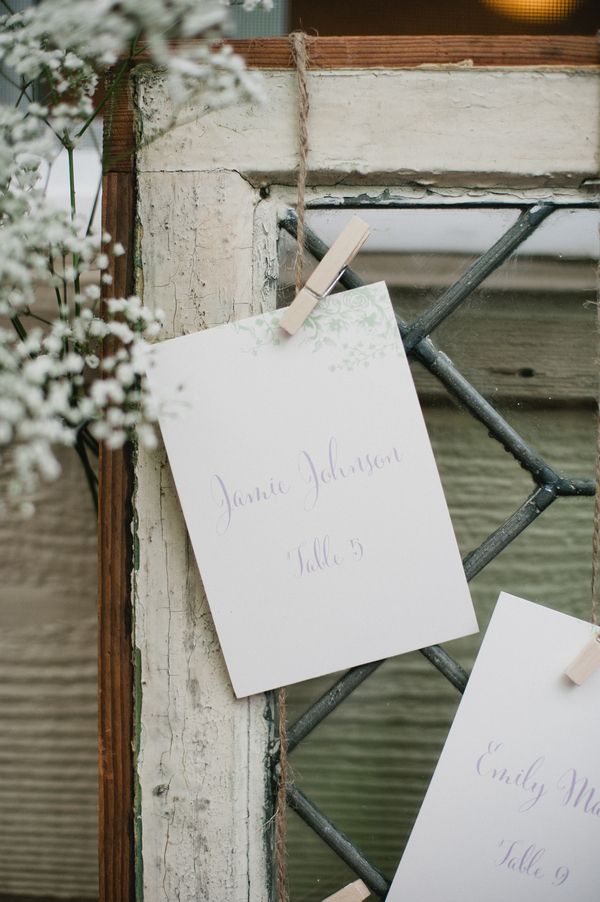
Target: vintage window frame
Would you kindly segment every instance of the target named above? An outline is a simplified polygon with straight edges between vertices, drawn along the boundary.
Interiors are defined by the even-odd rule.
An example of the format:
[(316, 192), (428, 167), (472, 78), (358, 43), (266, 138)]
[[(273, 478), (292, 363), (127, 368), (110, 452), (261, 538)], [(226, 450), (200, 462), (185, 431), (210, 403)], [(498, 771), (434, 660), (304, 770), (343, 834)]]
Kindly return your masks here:
[[(140, 555), (135, 522), (140, 510), (134, 499), (134, 484), (140, 473), (132, 448), (121, 451), (102, 451), (100, 459), (99, 564), (99, 841), (101, 902), (133, 902), (142, 884), (143, 854), (135, 835), (140, 826), (134, 761), (140, 736), (139, 720), (142, 668), (132, 635), (132, 580)], [(311, 64), (314, 70), (326, 70), (344, 77), (348, 70), (383, 70), (443, 72), (446, 79), (467, 71), (509, 72), (527, 87), (527, 73), (552, 77), (560, 73), (585, 79), (592, 74), (597, 96), (600, 53), (595, 37), (528, 37), (385, 36), (311, 39)], [(103, 193), (103, 228), (127, 248), (127, 255), (113, 262), (113, 293), (130, 294), (139, 283), (139, 259), (143, 257), (143, 241), (135, 219), (141, 216), (139, 187), (146, 175), (134, 159), (135, 127), (140, 115), (139, 82), (134, 76), (118, 95), (106, 118)], [(527, 161), (469, 178), (450, 156), (446, 170), (434, 177), (429, 190), (447, 192), (466, 190), (482, 200), (499, 189), (538, 199), (552, 181), (552, 190), (574, 197), (582, 195), (576, 181), (592, 183), (597, 173), (598, 101), (587, 100), (594, 123), (577, 120), (587, 112), (584, 103), (572, 112), (571, 129), (578, 125), (597, 142), (584, 161), (575, 158), (575, 143), (565, 138), (564, 154), (553, 177), (527, 170)], [(265, 153), (264, 177), (251, 165), (238, 168), (229, 164), (265, 201), (254, 210), (252, 255), (255, 286), (261, 281), (265, 303), (274, 303), (274, 277), (263, 261), (273, 261), (279, 205), (295, 201), (290, 166), (282, 174), (280, 159)], [(309, 203), (359, 195), (366, 184), (373, 197), (386, 198), (392, 188), (405, 198), (422, 196), (424, 186), (400, 168), (395, 174), (378, 165), (349, 174), (347, 190), (338, 185), (344, 169), (334, 162), (328, 174), (323, 163), (318, 186), (309, 190)], [(287, 38), (233, 42), (235, 48), (256, 69), (284, 71), (292, 66)], [(268, 898), (267, 864), (248, 864), (262, 900)], [(255, 845), (252, 855), (269, 857), (269, 842), (266, 833)], [(293, 158), (293, 130), (287, 122), (285, 140), (289, 159)], [(257, 902), (248, 872), (239, 877), (248, 885), (248, 901)], [(133, 62), (131, 74), (142, 73), (146, 63), (143, 56)], [(238, 902), (240, 882), (227, 898)], [(233, 141), (232, 156), (243, 148)], [(274, 173), (276, 186), (270, 186), (269, 172)], [(266, 729), (258, 744), (268, 742)], [(432, 172), (423, 173), (431, 184)], [(224, 110), (221, 125), (230, 115)], [(146, 173), (153, 168), (146, 160)], [(544, 142), (543, 130), (536, 136)]]

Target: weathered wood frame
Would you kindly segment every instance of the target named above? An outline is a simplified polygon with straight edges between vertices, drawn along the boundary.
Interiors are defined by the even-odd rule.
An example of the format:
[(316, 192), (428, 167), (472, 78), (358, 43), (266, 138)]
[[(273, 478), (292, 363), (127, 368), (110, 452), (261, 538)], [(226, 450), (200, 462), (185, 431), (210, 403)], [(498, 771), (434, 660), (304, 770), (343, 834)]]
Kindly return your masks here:
[[(384, 38), (326, 38), (312, 40), (311, 55), (315, 71), (329, 70), (329, 80), (313, 83), (311, 193), (320, 200), (353, 194), (359, 184), (390, 186), (404, 196), (421, 197), (425, 191), (492, 193), (502, 186), (536, 197), (548, 190), (578, 191), (598, 173), (598, 48), (594, 38)], [(203, 120), (201, 137), (191, 118), (183, 152), (180, 146), (171, 166), (161, 164), (177, 147), (178, 137), (156, 139), (140, 156), (136, 173), (132, 165), (134, 106), (140, 103), (142, 120), (150, 102), (142, 80), (135, 104), (129, 89), (119, 94), (110, 123), (104, 194), (104, 227), (127, 247), (128, 255), (114, 266), (115, 293), (131, 293), (135, 284), (134, 258), (136, 210), (147, 227), (149, 212), (143, 209), (144, 192), (160, 171), (179, 170), (181, 211), (189, 204), (189, 179), (203, 172), (205, 190), (210, 182), (211, 228), (217, 211), (221, 236), (255, 235), (253, 245), (228, 259), (228, 277), (217, 266), (209, 289), (219, 302), (211, 305), (200, 292), (201, 307), (209, 311), (204, 324), (192, 304), (166, 328), (186, 331), (219, 321), (219, 316), (243, 315), (273, 302), (277, 203), (291, 201), (296, 151), (292, 75), (274, 72), (268, 89), (281, 98), (270, 119), (257, 110), (253, 157), (246, 130), (241, 141), (239, 111), (225, 110)], [(131, 588), (135, 566), (132, 494), (134, 471), (130, 454), (103, 452), (101, 457), (100, 524), (100, 897), (103, 902), (129, 902), (135, 898), (133, 743), (140, 737), (134, 726), (134, 682), (143, 678), (143, 663), (133, 667)], [(335, 133), (347, 115), (339, 89), (334, 91), (331, 77), (348, 78), (347, 69), (384, 71), (403, 90), (387, 116), (411, 119), (450, 82), (456, 90), (453, 109), (444, 113), (444, 105), (436, 104), (430, 123), (450, 144), (442, 154), (436, 151), (435, 134), (422, 130), (403, 141), (401, 122), (392, 134), (394, 154), (362, 153), (358, 147), (336, 145)], [(202, 898), (238, 900), (243, 887), (248, 901), (268, 898), (267, 841), (256, 832), (265, 812), (247, 810), (254, 836), (245, 828), (236, 840), (247, 844), (206, 869), (206, 850), (200, 850), (198, 866), (204, 870)], [(201, 621), (197, 623), (205, 652), (213, 637), (188, 553), (176, 501), (166, 515), (183, 552), (171, 565), (181, 574), (190, 572), (188, 590)], [(146, 542), (157, 525), (148, 506), (153, 480), (159, 493), (162, 463), (142, 456), (134, 475), (142, 486), (134, 512), (145, 520), (137, 531), (142, 559)], [(468, 122), (470, 100), (483, 92), (493, 90), (486, 110), (485, 133), (475, 166), (455, 139)], [(256, 68), (283, 70), (291, 65), (286, 39), (240, 42), (236, 46)], [(260, 727), (268, 704), (256, 699), (246, 713), (248, 727), (256, 728), (253, 750), (255, 767), (266, 750), (269, 726)], [(373, 114), (368, 109), (377, 91), (353, 112), (352, 123), (359, 131)], [(156, 265), (142, 264), (149, 302), (154, 302)], [(254, 273), (252, 292), (235, 282), (235, 266)], [(246, 858), (246, 866), (219, 887), (233, 856)], [(221, 703), (228, 706), (227, 682), (214, 662), (212, 674), (220, 682)], [(265, 788), (246, 786), (246, 800), (256, 807)], [(198, 889), (187, 880), (177, 898), (198, 899)], [(220, 289), (243, 299), (235, 310), (218, 296)], [(508, 91), (502, 95), (507, 65), (515, 107), (508, 106)], [(146, 899), (172, 897), (159, 886), (147, 889)], [(145, 235), (136, 251), (143, 261), (152, 240)], [(135, 591), (143, 594), (157, 574), (146, 571), (145, 588), (136, 582)], [(227, 843), (237, 838), (230, 823), (220, 836)], [(156, 784), (154, 799), (159, 807), (167, 785)], [(209, 728), (212, 714), (195, 726)], [(253, 782), (266, 780), (255, 768)], [(240, 215), (240, 206), (247, 205), (249, 218)], [(527, 99), (537, 107), (533, 119)], [(260, 193), (272, 195), (258, 205)], [(372, 198), (384, 196), (369, 188)], [(347, 99), (356, 105), (356, 92)], [(137, 198), (138, 177), (143, 185)]]

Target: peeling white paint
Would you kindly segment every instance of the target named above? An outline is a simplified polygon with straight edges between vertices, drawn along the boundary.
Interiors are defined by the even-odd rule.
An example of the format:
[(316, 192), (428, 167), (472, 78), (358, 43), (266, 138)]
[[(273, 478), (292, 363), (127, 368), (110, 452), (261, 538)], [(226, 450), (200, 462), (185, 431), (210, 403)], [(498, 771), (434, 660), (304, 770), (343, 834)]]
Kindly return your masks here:
[[(379, 182), (386, 185), (414, 181), (420, 184), (505, 185), (509, 177), (512, 185), (578, 184), (598, 174), (600, 138), (598, 114), (600, 81), (596, 68), (567, 70), (430, 68), (405, 70), (316, 70), (308, 74), (311, 105), (309, 124), (309, 182), (316, 184)], [(295, 74), (289, 70), (263, 73), (267, 99), (263, 105), (244, 105), (204, 113), (200, 107), (183, 109), (177, 120), (182, 124), (161, 136), (173, 113), (163, 80), (153, 77), (142, 83), (141, 96), (145, 139), (149, 142), (139, 157), (141, 171), (211, 170), (218, 167), (237, 171), (253, 182), (293, 182), (297, 156), (297, 124)]]
[[(268, 703), (264, 695), (237, 701), (233, 695), (182, 518), (170, 471), (162, 452), (140, 454), (137, 467), (136, 513), (140, 554), (138, 571), (134, 574), (135, 642), (140, 652), (142, 697), (140, 751), (138, 763), (142, 816), (142, 844), (145, 902), (260, 902), (267, 899), (266, 752), (269, 738)], [(258, 196), (238, 175), (221, 171), (210, 174), (142, 174), (139, 213), (145, 303), (165, 309), (167, 337), (247, 315), (254, 309), (252, 288), (254, 211)]]

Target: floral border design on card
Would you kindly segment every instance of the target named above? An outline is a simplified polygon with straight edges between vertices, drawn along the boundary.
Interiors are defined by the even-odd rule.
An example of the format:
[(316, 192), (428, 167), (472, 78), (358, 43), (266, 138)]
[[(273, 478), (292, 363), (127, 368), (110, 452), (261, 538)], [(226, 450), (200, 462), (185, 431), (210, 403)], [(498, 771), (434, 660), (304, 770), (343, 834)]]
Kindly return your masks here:
[[(311, 344), (313, 353), (339, 350), (337, 357), (329, 366), (330, 371), (350, 371), (360, 367), (367, 368), (374, 360), (401, 353), (397, 326), (387, 294), (379, 285), (369, 285), (351, 291), (330, 295), (320, 301), (306, 320), (302, 328), (302, 344)], [(255, 357), (263, 347), (279, 345), (287, 340), (279, 328), (280, 311), (276, 311), (231, 324), (237, 332), (246, 334), (255, 340), (246, 350)], [(366, 339), (351, 343), (344, 340), (344, 336), (357, 330), (363, 331)]]

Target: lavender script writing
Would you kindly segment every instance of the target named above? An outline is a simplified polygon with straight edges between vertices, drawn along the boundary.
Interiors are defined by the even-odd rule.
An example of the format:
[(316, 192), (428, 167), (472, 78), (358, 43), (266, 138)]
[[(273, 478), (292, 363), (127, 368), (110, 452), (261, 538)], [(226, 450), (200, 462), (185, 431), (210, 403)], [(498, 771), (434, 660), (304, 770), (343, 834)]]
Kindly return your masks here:
[(234, 511), (245, 506), (268, 501), (277, 496), (286, 495), (289, 491), (289, 487), (284, 481), (271, 478), (265, 487), (257, 485), (249, 490), (241, 490), (237, 488), (230, 491), (221, 476), (214, 474), (211, 485), (212, 495), (217, 505), (223, 511), (217, 522), (217, 534), (222, 535), (229, 529)]
[(585, 775), (579, 775), (575, 768), (570, 768), (560, 778), (557, 785), (559, 790), (563, 791), (562, 803), (563, 807), (571, 807), (594, 817), (600, 816), (600, 798), (596, 789)]
[(303, 480), (309, 484), (309, 490), (305, 499), (305, 509), (309, 511), (316, 507), (322, 490), (326, 487), (342, 480), (362, 475), (371, 476), (377, 471), (402, 462), (402, 458), (398, 449), (394, 446), (388, 452), (365, 453), (351, 458), (340, 463), (339, 459), (337, 438), (331, 436), (328, 446), (326, 460), (324, 465), (316, 460), (308, 451), (304, 450), (300, 453), (299, 466), (300, 474)]
[(525, 767), (514, 769), (507, 768), (502, 762), (500, 753), (503, 748), (503, 743), (492, 741), (488, 744), (486, 751), (476, 761), (476, 771), (479, 776), (496, 781), (501, 784), (514, 787), (527, 794), (527, 797), (517, 809), (522, 813), (534, 807), (547, 792), (545, 784), (535, 777), (543, 766), (545, 761), (544, 757), (540, 756)]
[[(325, 453), (321, 458), (305, 449), (298, 454), (298, 472), (301, 482), (308, 484), (308, 491), (304, 500), (304, 510), (309, 511), (315, 508), (324, 488), (354, 477), (371, 477), (379, 471), (402, 462), (401, 453), (395, 445), (390, 449), (366, 452), (341, 458), (336, 437), (332, 436), (329, 440)], [(216, 526), (216, 534), (223, 535), (228, 531), (236, 514), (244, 508), (254, 508), (287, 495), (293, 490), (292, 480), (271, 476), (266, 480), (243, 486), (234, 484), (222, 474), (216, 473), (211, 478), (211, 495), (219, 511)]]
[[(500, 859), (495, 862), (497, 866), (512, 871), (521, 876), (528, 877), (538, 880), (548, 879), (545, 862), (547, 851), (544, 847), (540, 847), (522, 840), (512, 840), (502, 839), (499, 844), (501, 851)], [(560, 886), (564, 884), (570, 875), (570, 869), (564, 865), (560, 865), (551, 872), (550, 878), (553, 885)]]
[(551, 777), (550, 782), (541, 780), (541, 773), (547, 766), (545, 756), (539, 756), (525, 767), (507, 766), (503, 758), (504, 743), (491, 740), (484, 751), (476, 760), (475, 768), (478, 776), (504, 786), (512, 787), (527, 795), (518, 808), (519, 813), (529, 811), (551, 790), (553, 798), (566, 808), (571, 808), (591, 817), (600, 817), (600, 793), (587, 776), (572, 767), (567, 770), (556, 780)]
[(317, 537), (310, 541), (303, 542), (288, 552), (288, 559), (293, 565), (295, 574), (300, 577), (309, 575), (335, 567), (341, 566), (348, 560), (358, 561), (362, 560), (364, 553), (363, 545), (358, 538), (352, 538), (343, 543), (333, 544), (328, 534), (321, 538)]

